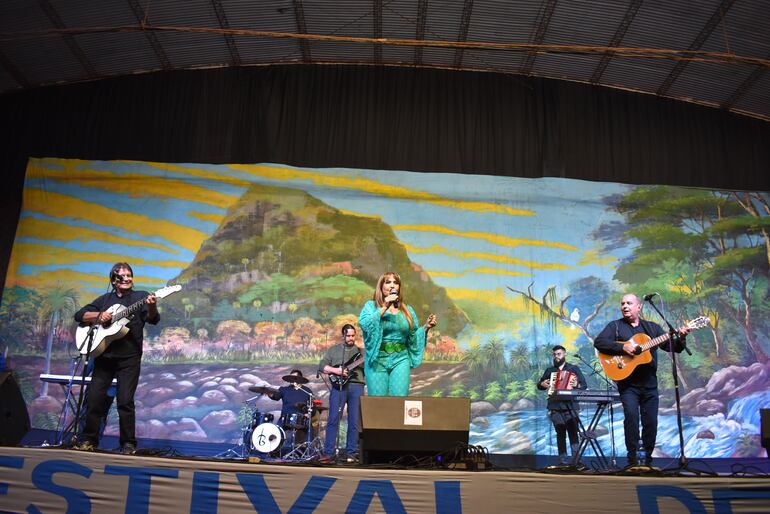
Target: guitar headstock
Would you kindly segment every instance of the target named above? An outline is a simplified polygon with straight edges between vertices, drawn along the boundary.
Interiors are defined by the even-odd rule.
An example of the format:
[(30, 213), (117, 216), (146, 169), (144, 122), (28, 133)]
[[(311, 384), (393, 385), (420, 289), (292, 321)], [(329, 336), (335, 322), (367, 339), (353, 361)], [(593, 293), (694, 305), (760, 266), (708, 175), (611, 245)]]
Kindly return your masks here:
[(700, 316), (688, 322), (686, 325), (689, 329), (694, 330), (700, 329), (705, 327), (710, 324), (710, 318), (704, 316)]
[(182, 286), (177, 284), (172, 286), (167, 286), (156, 291), (154, 293), (157, 298), (161, 299), (166, 297), (181, 290)]

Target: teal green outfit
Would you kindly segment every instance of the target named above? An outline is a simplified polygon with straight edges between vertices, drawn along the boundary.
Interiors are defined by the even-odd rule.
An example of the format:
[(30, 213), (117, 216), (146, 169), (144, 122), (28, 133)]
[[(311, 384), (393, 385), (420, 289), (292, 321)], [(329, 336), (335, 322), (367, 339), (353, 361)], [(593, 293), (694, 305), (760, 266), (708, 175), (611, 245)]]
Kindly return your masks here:
[(409, 391), (411, 369), (419, 366), (423, 359), (426, 341), (426, 332), (424, 327), (419, 325), (417, 317), (411, 306), (407, 306), (412, 317), (415, 328), (410, 330), (408, 321), (402, 312), (394, 315), (387, 312), (380, 317), (379, 307), (372, 299), (364, 305), (359, 317), (359, 324), (362, 330), (365, 346), (365, 377), (369, 396), (407, 396)]

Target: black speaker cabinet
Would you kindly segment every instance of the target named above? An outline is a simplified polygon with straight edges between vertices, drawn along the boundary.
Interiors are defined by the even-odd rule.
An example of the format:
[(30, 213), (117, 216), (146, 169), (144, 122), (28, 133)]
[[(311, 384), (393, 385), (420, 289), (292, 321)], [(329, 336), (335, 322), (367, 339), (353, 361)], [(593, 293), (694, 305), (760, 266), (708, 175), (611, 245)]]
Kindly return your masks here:
[(30, 430), (30, 422), (26, 405), (19, 388), (13, 376), (10, 372), (0, 372), (0, 446), (15, 446), (19, 444), (24, 436)]
[(402, 397), (389, 397), (365, 396), (361, 399), (360, 459), (362, 463), (388, 463), (405, 456), (414, 456), (418, 458), (435, 455), (452, 450), (460, 443), (468, 445), (470, 418), (470, 400), (466, 398)]
[(770, 456), (770, 409), (760, 409), (761, 443), (767, 452), (769, 458)]

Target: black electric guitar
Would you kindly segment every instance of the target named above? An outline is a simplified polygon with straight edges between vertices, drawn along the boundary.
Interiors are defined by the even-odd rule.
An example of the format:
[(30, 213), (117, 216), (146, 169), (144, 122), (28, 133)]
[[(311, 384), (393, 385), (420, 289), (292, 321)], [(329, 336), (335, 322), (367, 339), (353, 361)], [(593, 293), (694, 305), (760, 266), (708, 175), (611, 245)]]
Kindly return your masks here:
[(329, 374), (329, 380), (335, 387), (340, 388), (347, 384), (351, 377), (351, 372), (358, 367), (364, 362), (365, 358), (362, 354), (357, 360), (355, 354), (347, 363), (339, 365), (343, 371), (343, 375)]

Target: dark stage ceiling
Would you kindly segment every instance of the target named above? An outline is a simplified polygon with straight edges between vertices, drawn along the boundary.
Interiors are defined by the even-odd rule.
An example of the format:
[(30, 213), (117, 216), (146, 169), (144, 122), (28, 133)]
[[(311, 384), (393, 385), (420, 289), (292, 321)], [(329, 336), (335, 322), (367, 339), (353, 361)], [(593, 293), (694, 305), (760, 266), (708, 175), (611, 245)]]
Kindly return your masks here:
[(354, 0), (3, 0), (0, 4), (0, 92), (162, 70), (264, 65), (279, 63), (332, 63), (408, 66), (484, 71), (576, 81), (697, 103), (770, 121), (770, 3), (760, 0), (528, 0), (524, 1)]

